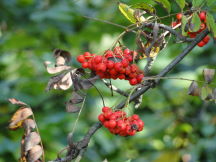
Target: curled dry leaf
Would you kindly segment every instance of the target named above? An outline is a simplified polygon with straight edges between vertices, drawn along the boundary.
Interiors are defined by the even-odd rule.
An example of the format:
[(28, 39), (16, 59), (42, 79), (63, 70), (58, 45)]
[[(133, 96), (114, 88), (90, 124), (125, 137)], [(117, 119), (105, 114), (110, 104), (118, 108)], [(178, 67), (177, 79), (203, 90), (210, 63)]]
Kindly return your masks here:
[(8, 98), (9, 102), (11, 102), (13, 104), (23, 106), (27, 106), (27, 104), (21, 101), (14, 98), (10, 98), (9, 100)]
[(65, 65), (54, 67), (50, 67), (50, 64), (53, 64), (49, 61), (45, 61), (44, 64), (46, 68), (48, 73), (50, 74), (54, 74), (67, 70), (71, 69), (71, 67), (69, 66), (65, 66)]
[(32, 110), (29, 108), (21, 108), (17, 110), (12, 117), (9, 125), (9, 129), (15, 130), (16, 129), (22, 127), (23, 121), (33, 114)]
[(25, 152), (29, 151), (31, 149), (36, 145), (40, 143), (41, 139), (39, 135), (37, 134), (39, 133), (33, 132), (32, 132), (25, 137), (24, 148)]
[(26, 119), (25, 121), (24, 119), (23, 126), (25, 129), (29, 129), (30, 131), (36, 128), (36, 124), (34, 120), (32, 119)]
[(55, 64), (56, 66), (60, 66), (65, 65), (65, 63), (69, 62), (71, 59), (71, 54), (67, 51), (59, 49), (55, 49), (54, 51), (54, 55), (56, 59), (56, 63)]
[(195, 96), (200, 96), (200, 88), (198, 86), (197, 82), (193, 81), (190, 86), (188, 90), (188, 95)]
[(69, 112), (74, 113), (79, 112), (81, 107), (75, 104), (77, 104), (82, 103), (84, 99), (84, 97), (76, 92), (73, 92), (72, 95), (71, 99), (66, 103), (66, 111)]
[(214, 96), (213, 95), (213, 90), (207, 86), (203, 86), (202, 89), (201, 94), (201, 98), (204, 100), (208, 100), (209, 101), (213, 100)]
[(38, 160), (39, 160), (42, 155), (42, 151), (43, 153), (41, 146), (40, 145), (36, 145), (29, 151), (28, 156), (27, 158), (29, 162), (34, 162)]
[(213, 79), (215, 75), (215, 69), (204, 69), (203, 72), (204, 78), (207, 83), (211, 83), (211, 82)]

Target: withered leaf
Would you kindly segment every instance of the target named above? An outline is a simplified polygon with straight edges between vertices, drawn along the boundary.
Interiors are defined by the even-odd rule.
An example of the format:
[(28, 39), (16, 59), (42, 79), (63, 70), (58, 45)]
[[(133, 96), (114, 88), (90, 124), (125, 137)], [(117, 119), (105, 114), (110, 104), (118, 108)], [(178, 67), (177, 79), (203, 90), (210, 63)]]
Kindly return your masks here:
[(70, 52), (63, 50), (59, 49), (55, 49), (54, 51), (54, 55), (56, 59), (56, 64), (54, 65), (59, 66), (65, 65), (65, 63), (69, 62), (71, 60), (71, 56)]
[(50, 67), (50, 64), (53, 64), (49, 61), (45, 61), (44, 64), (46, 68), (48, 73), (50, 74), (54, 74), (67, 70), (71, 69), (71, 67), (69, 66), (65, 66), (65, 65), (54, 67)]
[(80, 89), (85, 89), (83, 90), (91, 88), (98, 79), (99, 79), (101, 78), (97, 75), (93, 77), (92, 78), (80, 80), (79, 86), (80, 84)]
[(215, 69), (204, 69), (203, 72), (204, 78), (207, 83), (211, 83), (211, 82), (213, 79), (215, 75)]
[(28, 131), (26, 132), (30, 132), (31, 130), (36, 128), (36, 124), (34, 120), (32, 119), (26, 119), (25, 121), (24, 119), (23, 126), (25, 129), (26, 130)]
[(73, 92), (72, 95), (71, 99), (66, 103), (66, 111), (69, 112), (74, 113), (79, 112), (81, 107), (79, 105), (75, 105), (81, 103), (84, 101), (84, 96), (80, 94), (76, 93), (78, 92)]
[(28, 158), (27, 158), (29, 162), (34, 162), (38, 160), (42, 155), (43, 151), (40, 145), (36, 145), (29, 151), (28, 156)]
[(14, 98), (10, 98), (9, 100), (8, 98), (9, 102), (11, 102), (13, 104), (23, 106), (27, 106), (27, 104), (21, 101)]
[(39, 133), (33, 132), (32, 132), (25, 137), (25, 144), (24, 148), (26, 152), (33, 148), (34, 146), (40, 143), (41, 139), (39, 135), (37, 134)]
[(84, 99), (85, 98), (76, 92), (73, 92), (72, 95), (72, 99), (71, 97), (70, 102), (73, 104), (77, 104), (83, 102)]
[(197, 82), (193, 81), (190, 85), (189, 89), (188, 90), (188, 95), (195, 96), (200, 96), (200, 88), (198, 86)]
[(9, 129), (15, 130), (16, 129), (22, 127), (23, 121), (33, 114), (32, 110), (29, 108), (21, 108), (17, 110), (12, 117), (9, 125)]

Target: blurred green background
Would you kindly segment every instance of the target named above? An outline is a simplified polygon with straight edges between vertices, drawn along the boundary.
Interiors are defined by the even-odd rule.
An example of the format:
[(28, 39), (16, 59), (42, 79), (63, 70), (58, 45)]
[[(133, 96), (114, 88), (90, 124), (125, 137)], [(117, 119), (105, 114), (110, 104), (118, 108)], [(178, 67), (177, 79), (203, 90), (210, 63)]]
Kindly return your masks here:
[[(84, 15), (101, 19), (124, 25), (130, 24), (118, 11), (117, 2), (112, 0), (107, 1), (101, 0), (0, 0), (0, 7), (0, 162), (16, 162), (20, 155), (20, 141), (24, 130), (9, 131), (7, 127), (12, 115), (18, 108), (8, 103), (7, 99), (13, 97), (25, 102), (32, 106), (42, 138), (45, 150), (46, 160), (51, 160), (56, 158), (58, 152), (67, 145), (66, 136), (72, 129), (78, 114), (65, 113), (65, 102), (70, 98), (71, 90), (63, 91), (53, 90), (49, 92), (45, 92), (46, 85), (51, 75), (47, 74), (42, 62), (46, 60), (53, 60), (52, 51), (56, 48), (67, 50), (73, 54), (71, 65), (78, 67), (75, 57), (87, 50), (99, 54), (110, 47), (117, 37), (123, 30), (115, 26), (84, 18)], [(95, 133), (83, 158), (82, 162), (94, 161), (98, 162), (105, 160), (116, 162), (128, 161), (139, 162), (211, 162), (216, 162), (216, 104), (209, 102), (203, 102), (199, 98), (188, 96), (186, 91), (191, 82), (176, 80), (163, 80), (157, 88), (151, 90), (144, 95), (141, 107), (135, 113), (139, 114), (145, 123), (144, 131), (132, 137), (121, 137), (110, 134), (104, 127)], [(207, 67), (216, 68), (215, 45), (211, 42), (203, 48), (196, 47), (168, 76), (182, 77), (192, 79), (202, 80), (202, 69)], [(91, 125), (97, 121), (97, 116), (101, 112), (102, 102), (96, 90), (93, 88), (88, 91), (88, 96), (82, 113), (75, 131), (74, 140), (80, 140)], [(184, 49), (187, 44), (175, 44), (171, 38), (168, 47), (161, 52), (153, 67), (152, 74), (156, 74)], [(112, 106), (118, 104), (124, 98), (116, 94), (112, 97), (109, 90), (100, 81), (95, 84), (102, 92), (107, 106)], [(124, 44), (132, 49), (136, 49), (135, 38), (133, 34), (129, 34), (123, 38)], [(113, 83), (122, 89), (131, 88), (126, 81), (115, 81)], [(180, 11), (176, 4), (172, 1), (172, 12), (175, 13)], [(141, 0), (126, 0), (122, 2), (132, 4)], [(159, 15), (167, 14), (159, 6), (158, 11)], [(144, 66), (146, 60), (140, 61), (140, 67)], [(134, 112), (130, 105), (128, 112)], [(171, 22), (170, 18), (167, 23)]]

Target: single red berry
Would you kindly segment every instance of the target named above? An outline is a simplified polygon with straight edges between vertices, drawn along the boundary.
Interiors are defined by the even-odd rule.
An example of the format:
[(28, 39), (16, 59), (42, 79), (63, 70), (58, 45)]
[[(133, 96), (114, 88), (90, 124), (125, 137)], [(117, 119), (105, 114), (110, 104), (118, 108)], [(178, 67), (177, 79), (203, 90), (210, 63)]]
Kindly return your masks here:
[(124, 58), (121, 62), (123, 67), (127, 67), (129, 65), (129, 61), (125, 59)]
[(120, 71), (122, 67), (122, 63), (120, 62), (116, 62), (118, 63), (115, 63), (114, 67), (116, 71)]
[(116, 75), (117, 73), (118, 72), (114, 69), (110, 69), (109, 73), (112, 75)]
[(108, 50), (105, 52), (105, 56), (106, 58), (113, 57), (113, 51), (109, 50)]
[(137, 79), (135, 78), (133, 78), (129, 80), (129, 83), (132, 85), (136, 85), (137, 83)]
[(200, 12), (199, 16), (201, 21), (205, 21), (206, 19), (206, 13), (207, 12), (204, 11)]
[(103, 113), (110, 111), (112, 111), (112, 109), (108, 107), (107, 108), (106, 106), (102, 108), (102, 112), (105, 112)]
[(129, 55), (130, 54), (130, 50), (127, 48), (126, 48), (123, 53), (126, 55)]
[(77, 58), (77, 61), (81, 63), (84, 63), (85, 61), (85, 57), (83, 55), (79, 55)]
[(174, 27), (179, 23), (176, 22), (172, 22), (171, 26)]
[(138, 74), (136, 78), (138, 82), (141, 82), (144, 76), (143, 74), (139, 74), (139, 76)]
[(110, 69), (113, 68), (115, 63), (113, 62), (114, 61), (108, 60), (106, 64), (108, 66), (106, 67)]
[(102, 62), (102, 56), (99, 55), (94, 57), (94, 62), (97, 64)]
[(138, 120), (139, 118), (140, 117), (136, 114), (135, 114), (131, 116), (133, 118), (131, 119)]
[(178, 13), (177, 15), (176, 13), (176, 18), (177, 20), (181, 20), (183, 15), (181, 14), (183, 13)]
[(89, 60), (91, 57), (92, 57), (90, 52), (84, 52), (84, 55), (85, 59)]
[(105, 120), (105, 118), (103, 114), (101, 114), (98, 116), (98, 120), (102, 122), (102, 124)]
[(97, 70), (98, 71), (105, 72), (106, 70), (106, 64), (102, 63), (100, 63), (99, 65), (98, 63)]
[(103, 122), (104, 127), (109, 128), (109, 121), (104, 121), (104, 124)]
[(197, 44), (199, 47), (203, 47), (206, 43), (203, 41), (201, 41)]
[(210, 36), (206, 35), (208, 36), (204, 37), (205, 38), (201, 41), (203, 41), (207, 44), (209, 42), (210, 38)]
[(114, 120), (110, 120), (109, 123), (109, 128), (115, 128), (116, 126), (116, 121)]
[(206, 24), (202, 23), (200, 26), (200, 31), (204, 30), (206, 28)]
[(107, 119), (109, 119), (112, 114), (112, 112), (110, 111), (108, 111), (104, 113), (104, 117)]
[(121, 79), (125, 79), (126, 78), (124, 74), (121, 74), (117, 76), (119, 77), (117, 78)]
[(82, 65), (83, 68), (88, 68), (88, 62), (83, 62)]

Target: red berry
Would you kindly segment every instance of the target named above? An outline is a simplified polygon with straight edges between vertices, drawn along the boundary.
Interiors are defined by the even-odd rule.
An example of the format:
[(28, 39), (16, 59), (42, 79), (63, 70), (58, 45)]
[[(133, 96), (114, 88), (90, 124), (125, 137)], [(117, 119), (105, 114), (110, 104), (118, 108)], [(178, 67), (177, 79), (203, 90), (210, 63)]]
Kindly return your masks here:
[(141, 82), (144, 76), (143, 74), (139, 74), (139, 76), (138, 74), (136, 78), (138, 82)]
[(200, 26), (200, 31), (204, 30), (206, 28), (206, 24), (202, 23)]
[(107, 107), (103, 107), (102, 109), (102, 113), (103, 111), (104, 113), (112, 110), (111, 108)]
[(98, 71), (105, 72), (106, 70), (106, 64), (102, 63), (100, 63), (99, 65), (98, 63), (97, 70)]
[(206, 13), (207, 12), (204, 11), (200, 12), (199, 16), (201, 21), (205, 21), (206, 19)]
[(121, 62), (123, 67), (127, 67), (129, 64), (128, 60), (124, 59), (123, 58), (122, 62)]
[(201, 41), (197, 44), (199, 47), (203, 47), (206, 43), (203, 41)]
[(113, 57), (113, 51), (109, 50), (108, 50), (105, 52), (105, 56), (106, 58)]
[(82, 65), (83, 68), (88, 68), (88, 62), (83, 62)]
[(117, 78), (121, 79), (125, 79), (126, 78), (124, 74), (121, 74), (117, 76), (119, 77)]
[(90, 52), (85, 52), (84, 55), (85, 59), (89, 60), (92, 56), (91, 56)]
[(102, 62), (102, 56), (99, 55), (94, 57), (94, 62), (97, 64)]
[(116, 62), (118, 63), (115, 63), (114, 67), (116, 71), (120, 71), (122, 67), (122, 63), (120, 62)]
[(176, 22), (172, 22), (171, 26), (174, 27), (179, 23)]
[(129, 83), (132, 85), (136, 85), (137, 83), (137, 79), (135, 78), (133, 78), (129, 80)]
[(131, 118), (135, 120), (138, 120), (139, 118), (140, 117), (136, 114), (134, 114), (134, 116), (133, 114)]
[(178, 20), (181, 20), (183, 15), (181, 14), (183, 13), (178, 13), (176, 16), (177, 21)]
[(114, 67), (114, 62), (110, 60), (108, 60), (106, 64), (108, 66), (106, 67), (110, 69)]
[(85, 57), (83, 55), (79, 55), (77, 58), (77, 61), (81, 63), (84, 63), (85, 61)]
[(101, 114), (98, 116), (98, 120), (102, 122), (102, 124), (105, 120), (104, 116), (105, 115)]
[(124, 54), (127, 55), (131, 54), (130, 53), (130, 50), (128, 48), (124, 50)]
[(208, 36), (204, 37), (204, 39), (202, 41), (206, 43), (208, 43), (210, 39), (210, 36), (206, 35)]
[(109, 123), (109, 128), (115, 128), (116, 124), (116, 121), (114, 120), (110, 120)]
[(107, 119), (109, 119), (112, 114), (112, 112), (110, 111), (108, 111), (104, 113), (104, 117)]

